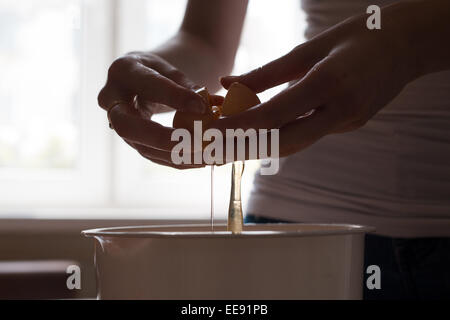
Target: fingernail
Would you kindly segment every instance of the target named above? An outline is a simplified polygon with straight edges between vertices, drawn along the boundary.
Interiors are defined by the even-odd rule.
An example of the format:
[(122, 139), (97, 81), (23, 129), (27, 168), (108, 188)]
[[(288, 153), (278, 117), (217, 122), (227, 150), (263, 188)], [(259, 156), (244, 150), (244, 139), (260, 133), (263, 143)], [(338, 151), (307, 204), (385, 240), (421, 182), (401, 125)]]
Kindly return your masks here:
[(220, 80), (221, 84), (226, 88), (232, 83), (237, 81), (239, 77), (237, 76), (227, 76), (225, 77), (221, 77)]
[(189, 111), (192, 111), (201, 113), (205, 113), (206, 112), (206, 108), (205, 104), (200, 102), (196, 100), (190, 100), (187, 105), (187, 109), (188, 107)]

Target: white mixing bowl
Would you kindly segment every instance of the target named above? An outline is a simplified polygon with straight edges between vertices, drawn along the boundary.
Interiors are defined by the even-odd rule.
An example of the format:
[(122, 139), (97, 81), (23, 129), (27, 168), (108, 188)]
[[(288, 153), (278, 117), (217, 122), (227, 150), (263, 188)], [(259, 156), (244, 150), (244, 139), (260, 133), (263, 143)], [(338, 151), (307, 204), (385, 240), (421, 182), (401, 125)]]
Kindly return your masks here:
[(179, 225), (127, 227), (96, 229), (83, 231), (83, 235), (95, 238), (95, 261), (97, 272), (98, 298), (105, 299), (358, 299), (362, 298), (364, 238), (365, 233), (374, 229), (355, 225), (316, 224), (246, 224), (242, 234), (234, 235), (226, 231), (226, 225), (215, 226), (215, 231), (211, 233), (209, 225)]

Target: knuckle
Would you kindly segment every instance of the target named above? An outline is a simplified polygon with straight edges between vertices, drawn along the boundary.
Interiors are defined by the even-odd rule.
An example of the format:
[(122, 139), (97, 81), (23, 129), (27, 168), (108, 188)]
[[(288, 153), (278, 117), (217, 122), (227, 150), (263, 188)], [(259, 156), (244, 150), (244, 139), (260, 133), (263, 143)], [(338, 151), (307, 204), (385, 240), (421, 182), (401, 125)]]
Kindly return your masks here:
[(292, 49), (288, 54), (297, 54), (301, 51), (302, 51), (305, 46), (306, 46), (306, 43), (307, 42), (303, 43), (297, 45), (293, 48)]
[(119, 136), (124, 136), (122, 121), (120, 121), (121, 115), (120, 107), (114, 107), (110, 110), (109, 114), (109, 118), (114, 129)]
[(103, 108), (107, 108), (106, 93), (107, 89), (106, 84), (100, 91), (97, 97), (97, 102), (99, 106)]
[(185, 77), (184, 73), (179, 70), (175, 68), (171, 68), (167, 71), (167, 75), (169, 78), (176, 79), (184, 80), (185, 78)]
[(163, 76), (155, 72), (151, 71), (146, 73), (144, 78), (147, 85), (151, 88), (158, 87), (158, 91), (161, 91), (166, 90), (167, 79)]
[(113, 62), (109, 68), (108, 71), (108, 75), (111, 79), (112, 78), (118, 74), (122, 73), (125, 69), (129, 67), (135, 60), (136, 59), (132, 56), (127, 55), (118, 58), (115, 60)]

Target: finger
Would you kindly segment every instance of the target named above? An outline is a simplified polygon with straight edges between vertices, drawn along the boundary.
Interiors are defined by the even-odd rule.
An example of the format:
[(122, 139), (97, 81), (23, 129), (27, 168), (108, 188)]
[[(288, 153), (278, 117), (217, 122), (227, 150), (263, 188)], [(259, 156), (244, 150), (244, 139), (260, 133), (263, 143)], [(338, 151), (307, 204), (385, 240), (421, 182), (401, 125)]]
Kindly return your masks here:
[(129, 145), (140, 153), (140, 154), (153, 159), (165, 161), (171, 161), (171, 153), (170, 151), (162, 150), (157, 149), (138, 144), (125, 139), (124, 139)]
[[(173, 163), (172, 158), (172, 152), (161, 150), (156, 149), (135, 143), (134, 143), (127, 141), (126, 142), (135, 149), (142, 155), (144, 155), (153, 159), (159, 160), (171, 163)], [(190, 163), (184, 163), (181, 165), (185, 165), (191, 167), (198, 167), (198, 164), (194, 164), (193, 160), (194, 158), (195, 153), (191, 151), (188, 155), (190, 160)], [(202, 157), (203, 157), (203, 152), (199, 150), (198, 154)], [(201, 167), (205, 164), (200, 164)], [(182, 154), (179, 155), (182, 156)]]
[(162, 75), (166, 77), (180, 85), (184, 87), (192, 90), (196, 90), (201, 87), (193, 82), (182, 72), (170, 64), (162, 58), (153, 54), (152, 56), (140, 56), (140, 60), (145, 66), (158, 71)]
[(144, 155), (143, 156), (143, 157), (157, 164), (170, 167), (176, 169), (181, 170), (192, 169), (196, 169), (205, 167), (205, 165), (188, 165), (182, 164), (178, 165), (171, 162), (168, 162), (156, 159), (153, 159)]
[(107, 111), (113, 106), (119, 103), (131, 104), (133, 100), (134, 96), (129, 92), (111, 82), (112, 81), (108, 81), (105, 85), (101, 90), (97, 98), (99, 106), (103, 108), (103, 109)]
[(245, 130), (250, 128), (259, 129), (267, 129), (278, 128), (302, 116), (306, 113), (321, 105), (324, 105), (328, 99), (328, 94), (332, 94), (332, 89), (328, 92), (320, 72), (313, 71), (308, 73), (305, 77), (294, 85), (284, 90), (266, 102), (245, 111), (236, 115), (214, 121), (211, 125), (211, 127), (217, 128), (223, 132), (228, 128), (241, 128)]
[(188, 112), (203, 113), (206, 111), (207, 107), (205, 102), (201, 96), (190, 89), (184, 87), (169, 79), (153, 70), (143, 67), (136, 74), (136, 82), (133, 87), (137, 89), (137, 95), (148, 101), (158, 103), (164, 104), (177, 110)]
[(168, 151), (171, 151), (174, 146), (179, 142), (176, 141), (171, 141), (171, 137), (173, 130), (175, 129), (163, 126), (149, 119), (145, 119), (132, 113), (135, 111), (130, 110), (132, 107), (123, 104), (119, 104), (109, 111), (110, 121), (112, 126), (118, 135), (130, 142), (139, 144), (156, 149)]
[[(178, 84), (194, 91), (202, 87), (193, 82), (182, 72), (171, 65), (161, 58), (157, 56), (153, 56), (150, 58), (145, 56), (140, 59), (144, 65), (157, 71), (161, 74), (165, 76)], [(213, 105), (222, 105), (225, 97), (218, 95), (209, 95), (210, 99), (210, 103)]]
[(230, 76), (221, 78), (220, 81), (224, 88), (228, 89), (233, 82), (239, 82), (245, 85), (257, 93), (289, 81), (302, 77), (306, 72), (308, 70), (323, 57), (320, 53), (321, 53), (313, 42), (307, 42), (295, 48), (285, 55), (265, 65), (240, 76)]
[(210, 101), (211, 105), (215, 106), (219, 106), (223, 105), (224, 101), (224, 97), (219, 95), (210, 95)]
[(136, 113), (140, 115), (140, 116), (144, 118), (149, 119), (153, 116), (158, 107), (166, 107), (164, 105), (149, 102), (144, 99), (140, 97), (136, 97)]
[[(203, 165), (181, 164), (178, 165), (171, 162), (170, 153), (161, 150), (159, 150), (147, 147), (128, 141), (124, 139), (125, 142), (139, 153), (143, 157), (153, 162), (178, 169), (185, 169), (198, 168), (203, 167)], [(167, 153), (169, 154), (167, 158)]]
[[(145, 155), (153, 159), (161, 160), (167, 162), (172, 162), (172, 150), (162, 150), (151, 147), (134, 142), (124, 137), (124, 141), (133, 148), (137, 150), (141, 155)], [(189, 158), (192, 164), (194, 160), (199, 154), (201, 159), (203, 156), (203, 151), (201, 150), (199, 151), (189, 150), (188, 154), (188, 158)], [(137, 110), (128, 106), (126, 108), (128, 115), (133, 115), (139, 117), (141, 116), (138, 110)], [(183, 156), (183, 152), (180, 151), (180, 156)], [(190, 165), (188, 162), (186, 165)], [(194, 167), (198, 167), (195, 164)], [(177, 143), (179, 142), (174, 142)]]
[(323, 107), (318, 109), (309, 117), (299, 119), (280, 128), (279, 135), (279, 147), (280, 157), (286, 156), (290, 154), (298, 152), (304, 149), (314, 143), (325, 135), (335, 132), (337, 128), (341, 126), (339, 115), (333, 107)]
[[(226, 135), (223, 144), (224, 146), (222, 162), (224, 164), (234, 161), (255, 160), (262, 156), (261, 152), (262, 143), (261, 139), (265, 136), (264, 140), (266, 144), (265, 146), (266, 150), (271, 150), (271, 136), (272, 134), (269, 130), (264, 133), (258, 132), (256, 130), (252, 132), (248, 131), (246, 133), (242, 134), (237, 133), (232, 135)], [(231, 145), (234, 148), (230, 148)]]
[(151, 102), (164, 104), (178, 110), (197, 113), (202, 113), (206, 111), (206, 105), (201, 96), (197, 94), (192, 90), (182, 86), (152, 69), (147, 67), (137, 60), (127, 57), (116, 60), (111, 66), (109, 71), (108, 80), (115, 84), (116, 87), (119, 86), (126, 92), (136, 94), (142, 98)]

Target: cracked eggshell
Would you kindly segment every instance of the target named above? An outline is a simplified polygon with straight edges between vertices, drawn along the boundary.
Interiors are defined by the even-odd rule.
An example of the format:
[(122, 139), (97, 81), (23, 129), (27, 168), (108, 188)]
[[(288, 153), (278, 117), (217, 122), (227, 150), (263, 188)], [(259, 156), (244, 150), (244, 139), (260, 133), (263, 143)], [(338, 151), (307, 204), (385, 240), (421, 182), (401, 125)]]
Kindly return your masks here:
[(257, 95), (251, 89), (244, 85), (240, 83), (234, 82), (230, 87), (225, 97), (224, 102), (222, 106), (222, 116), (229, 116), (237, 114), (246, 110), (252, 107), (261, 103)]

